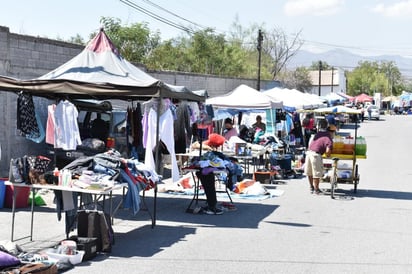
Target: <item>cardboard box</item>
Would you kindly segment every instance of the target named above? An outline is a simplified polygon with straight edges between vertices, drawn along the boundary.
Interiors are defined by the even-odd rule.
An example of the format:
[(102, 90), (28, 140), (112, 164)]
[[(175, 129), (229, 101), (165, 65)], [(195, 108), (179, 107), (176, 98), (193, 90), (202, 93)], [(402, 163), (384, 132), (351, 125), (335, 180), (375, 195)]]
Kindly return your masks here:
[(273, 178), (276, 173), (277, 172), (271, 171), (259, 171), (254, 173), (253, 178), (254, 181), (258, 181), (262, 184), (269, 184), (271, 183)]

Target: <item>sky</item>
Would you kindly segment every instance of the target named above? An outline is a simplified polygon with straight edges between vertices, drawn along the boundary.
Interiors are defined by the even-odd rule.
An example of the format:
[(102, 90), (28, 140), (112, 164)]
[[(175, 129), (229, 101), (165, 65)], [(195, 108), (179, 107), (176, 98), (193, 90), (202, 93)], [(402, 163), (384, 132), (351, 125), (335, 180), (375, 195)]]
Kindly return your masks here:
[[(254, 24), (261, 25), (266, 29), (280, 29), (292, 37), (299, 32), (304, 42), (303, 48), (316, 52), (338, 49), (343, 49), (362, 55), (382, 55), (386, 54), (407, 56), (412, 57), (412, 36), (409, 29), (412, 24), (412, 0), (256, 0), (250, 1), (230, 0), (110, 0), (10, 0), (1, 2), (0, 17), (0, 26), (8, 27), (12, 33), (43, 37), (68, 39), (79, 34), (88, 42), (90, 33), (97, 31), (100, 27), (101, 16), (119, 18), (123, 25), (146, 22), (151, 31), (159, 30), (163, 40), (179, 36), (184, 31), (170, 25), (189, 26), (193, 28), (210, 27), (218, 33), (227, 33), (232, 29), (232, 25), (236, 20), (245, 29)], [(164, 23), (158, 18), (169, 23)], [(151, 12), (152, 16), (146, 15)]]

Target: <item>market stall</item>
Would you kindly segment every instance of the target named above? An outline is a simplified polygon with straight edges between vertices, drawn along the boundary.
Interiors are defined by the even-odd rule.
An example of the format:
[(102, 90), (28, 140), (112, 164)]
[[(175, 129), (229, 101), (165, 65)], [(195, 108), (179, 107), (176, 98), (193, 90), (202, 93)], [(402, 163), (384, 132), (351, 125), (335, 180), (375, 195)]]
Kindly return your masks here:
[[(129, 102), (140, 101), (148, 102), (147, 106), (149, 111), (148, 118), (151, 136), (147, 144), (146, 161), (148, 158), (146, 169), (151, 172), (159, 173), (161, 163), (158, 161), (159, 149), (158, 145), (160, 141), (166, 144), (171, 154), (173, 153), (173, 129), (164, 125), (173, 125), (173, 120), (170, 120), (171, 114), (169, 110), (164, 107), (168, 99), (186, 100), (198, 102), (204, 101), (204, 97), (196, 94), (181, 86), (170, 85), (152, 77), (133, 65), (123, 58), (102, 29), (98, 34), (92, 39), (80, 54), (54, 70), (38, 78), (30, 80), (23, 80), (0, 76), (0, 90), (41, 97), (55, 100), (56, 104), (62, 102), (69, 102), (74, 99), (121, 99)], [(139, 190), (135, 181), (139, 179), (132, 174), (128, 186), (128, 191), (132, 192), (132, 201), (138, 203)], [(154, 225), (156, 217), (157, 180), (154, 185), (154, 203), (152, 224)], [(179, 178), (176, 161), (173, 173), (174, 178)], [(136, 204), (131, 207), (136, 208)]]
[[(333, 142), (333, 147), (331, 156), (324, 161), (324, 166), (327, 171), (327, 176), (323, 179), (331, 183), (331, 197), (334, 198), (337, 184), (353, 184), (355, 193), (357, 192), (357, 188), (360, 180), (360, 176), (357, 161), (359, 159), (365, 159), (367, 158), (366, 154), (367, 146), (365, 138), (357, 135), (358, 125), (358, 119), (355, 119), (354, 127), (347, 130), (343, 129), (336, 133)], [(345, 114), (360, 115), (361, 111), (357, 109), (354, 109), (343, 106), (336, 106), (334, 107), (321, 108), (313, 110), (314, 113), (319, 114)]]

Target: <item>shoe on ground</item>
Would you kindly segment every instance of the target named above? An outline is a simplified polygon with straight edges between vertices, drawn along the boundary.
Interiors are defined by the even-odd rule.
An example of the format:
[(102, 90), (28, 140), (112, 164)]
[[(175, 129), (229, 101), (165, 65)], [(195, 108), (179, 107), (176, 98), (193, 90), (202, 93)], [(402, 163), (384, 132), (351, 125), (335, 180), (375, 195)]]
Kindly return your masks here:
[(213, 208), (208, 207), (204, 212), (209, 215), (221, 215), (223, 214), (223, 210), (215, 207)]
[(324, 193), (322, 190), (318, 189), (313, 192), (317, 195), (323, 195)]
[(315, 190), (313, 186), (311, 187), (310, 188), (310, 192), (312, 195), (315, 191)]

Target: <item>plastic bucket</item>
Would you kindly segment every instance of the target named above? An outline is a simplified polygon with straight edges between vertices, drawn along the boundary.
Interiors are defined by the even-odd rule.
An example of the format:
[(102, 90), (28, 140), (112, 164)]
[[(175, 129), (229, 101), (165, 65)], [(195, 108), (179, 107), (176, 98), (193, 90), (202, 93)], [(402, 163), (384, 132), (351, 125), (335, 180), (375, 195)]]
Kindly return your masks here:
[(19, 186), (7, 185), (6, 188), (6, 193), (4, 206), (7, 208), (12, 208), (13, 200), (13, 193), (16, 192), (16, 197), (15, 208), (24, 208), (29, 206), (28, 202), (31, 191), (30, 187), (24, 186)]
[(9, 180), (7, 179), (9, 178), (0, 178), (0, 209), (4, 207), (4, 203), (6, 194), (6, 188), (5, 181)]

